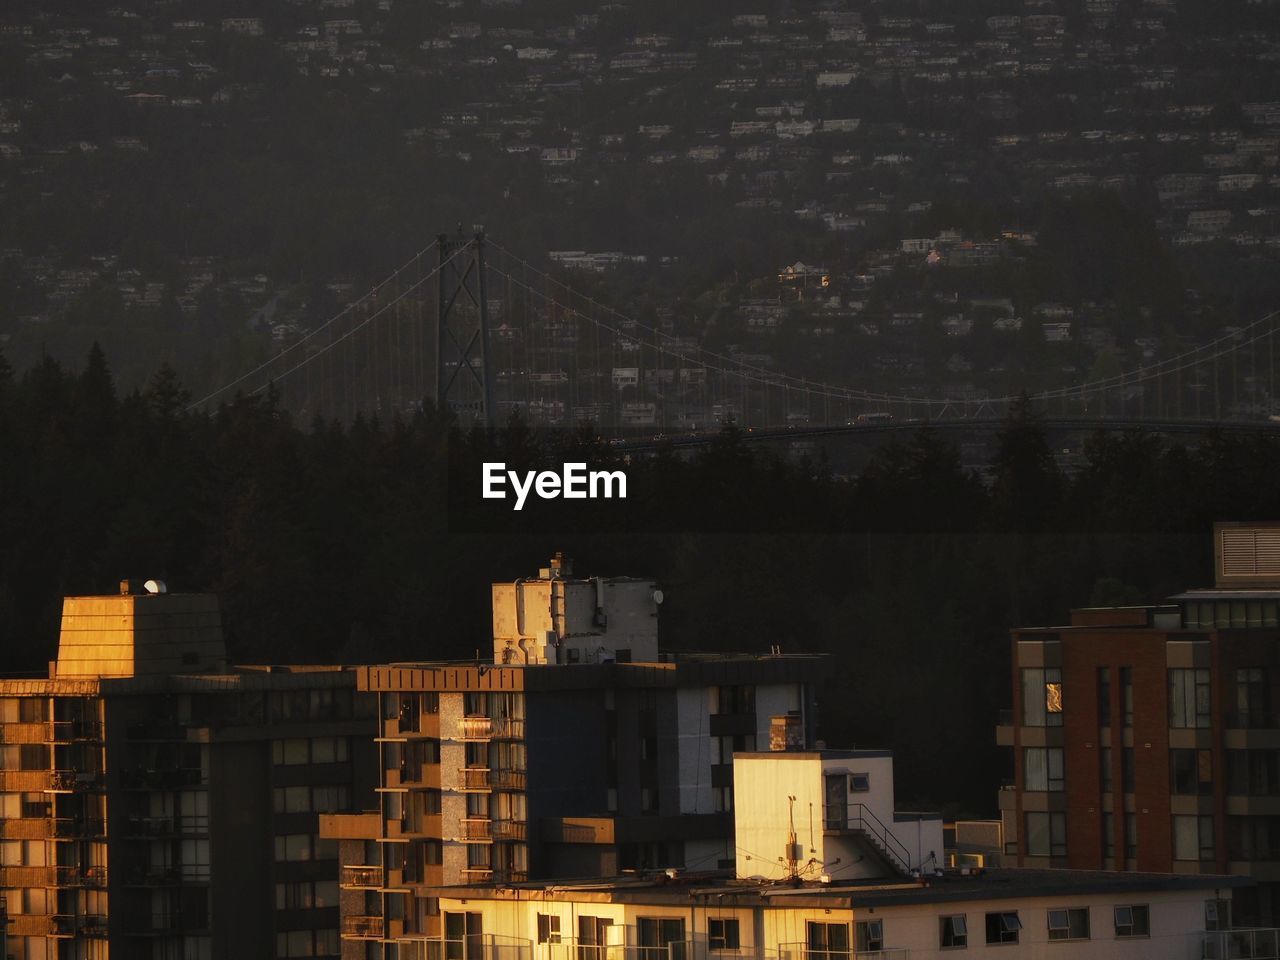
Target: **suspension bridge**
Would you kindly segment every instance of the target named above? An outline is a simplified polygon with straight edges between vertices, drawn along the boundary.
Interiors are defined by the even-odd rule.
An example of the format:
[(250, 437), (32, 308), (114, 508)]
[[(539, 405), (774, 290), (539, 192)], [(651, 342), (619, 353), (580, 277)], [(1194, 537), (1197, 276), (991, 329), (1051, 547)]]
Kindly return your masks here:
[[(270, 390), (299, 421), (409, 414), (429, 401), (452, 410), (463, 425), (500, 426), (516, 411), (529, 425), (568, 428), (589, 424), (600, 436), (637, 438), (670, 437), (696, 442), (729, 421), (761, 438), (796, 432), (822, 434), (848, 430), (898, 430), (914, 424), (1001, 422), (1020, 395), (991, 396), (968, 389), (937, 397), (871, 390), (791, 376), (751, 355), (708, 350), (696, 339), (626, 315), (507, 249), (502, 243), (478, 234), (441, 237), (321, 325), (277, 349), (267, 360), (191, 404), (199, 409)], [(1110, 428), (1143, 426), (1169, 431), (1205, 429), (1209, 425), (1280, 428), (1276, 381), (1278, 311), (1223, 335), (1134, 370), (1029, 394), (1031, 409), (1053, 422)]]

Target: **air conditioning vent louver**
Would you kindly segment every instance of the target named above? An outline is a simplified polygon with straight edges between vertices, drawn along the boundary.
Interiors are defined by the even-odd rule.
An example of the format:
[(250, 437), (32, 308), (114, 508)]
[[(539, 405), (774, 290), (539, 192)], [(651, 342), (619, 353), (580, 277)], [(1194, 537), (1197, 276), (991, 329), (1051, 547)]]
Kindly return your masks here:
[(1219, 554), (1218, 581), (1220, 586), (1230, 586), (1232, 582), (1256, 584), (1260, 581), (1280, 581), (1280, 526), (1224, 526), (1218, 528), (1219, 540)]

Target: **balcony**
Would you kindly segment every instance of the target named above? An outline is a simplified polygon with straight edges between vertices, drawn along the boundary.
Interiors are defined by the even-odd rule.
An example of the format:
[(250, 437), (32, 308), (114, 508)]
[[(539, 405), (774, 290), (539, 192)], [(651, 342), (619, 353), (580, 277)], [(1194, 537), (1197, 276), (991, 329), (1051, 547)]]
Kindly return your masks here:
[(47, 839), (52, 833), (52, 824), (47, 818), (22, 818), (20, 819), (0, 819), (0, 838), (7, 839)]
[(26, 723), (15, 723), (0, 724), (0, 743), (7, 744), (41, 744), (50, 741), (50, 724), (40, 722)]
[(492, 839), (502, 841), (522, 841), (527, 840), (527, 822), (506, 819), (491, 821), (490, 832)]
[(492, 788), (500, 790), (507, 790), (522, 791), (526, 789), (527, 777), (526, 771), (522, 770), (500, 769), (490, 769), (488, 781)]
[(479, 883), (486, 883), (493, 882), (494, 878), (494, 872), (492, 866), (476, 865), (464, 867), (462, 872), (468, 882)]
[(1280, 928), (1248, 928), (1219, 931), (1206, 931), (1201, 934), (1201, 957), (1205, 960), (1280, 960)]
[(493, 718), (482, 716), (469, 716), (461, 718), (459, 725), (458, 739), (465, 742), (482, 742), (494, 739), (523, 739), (525, 720), (518, 718)]
[(382, 885), (382, 867), (375, 865), (351, 865), (341, 867), (340, 884), (344, 888), (365, 889), (379, 889)]
[(97, 742), (102, 740), (103, 731), (101, 723), (95, 720), (65, 720), (63, 721), (51, 721), (49, 725), (48, 737), (51, 742), (60, 743), (66, 743), (82, 741)]
[(383, 934), (383, 918), (379, 916), (365, 916), (355, 915), (343, 917), (341, 933), (342, 937), (348, 939), (380, 939)]
[(87, 820), (79, 818), (58, 818), (51, 821), (52, 825), (52, 837), (59, 839), (68, 839), (103, 836), (105, 832), (105, 821), (94, 819)]
[(136, 768), (123, 772), (122, 783), (128, 789), (150, 790), (155, 789), (178, 789), (182, 787), (199, 785), (202, 781), (201, 769), (195, 768), (169, 768), (165, 769)]
[(461, 782), (460, 787), (461, 791), (478, 792), (489, 792), (491, 788), (490, 777), (490, 768), (467, 767), (461, 769)]
[(780, 943), (778, 949), (779, 960), (908, 960), (910, 951), (906, 948), (893, 948), (865, 951), (849, 949), (822, 949), (811, 947), (806, 942)]
[(462, 835), (460, 839), (467, 841), (487, 841), (492, 839), (491, 830), (491, 821), (487, 818), (467, 818), (461, 820)]
[(50, 774), (48, 770), (0, 770), (0, 791), (13, 792), (39, 792), (49, 790)]
[(52, 771), (49, 775), (49, 791), (54, 792), (74, 792), (92, 789), (100, 783), (100, 774), (93, 771), (82, 771), (66, 769)]

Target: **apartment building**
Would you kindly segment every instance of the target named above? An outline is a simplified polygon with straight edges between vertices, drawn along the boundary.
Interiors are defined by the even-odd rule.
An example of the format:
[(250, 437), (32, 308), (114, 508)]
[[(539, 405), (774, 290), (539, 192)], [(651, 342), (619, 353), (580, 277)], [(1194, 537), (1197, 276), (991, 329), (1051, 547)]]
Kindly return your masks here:
[(355, 672), (337, 667), (235, 667), (227, 664), (216, 597), (166, 593), (162, 584), (125, 582), (118, 596), (65, 598), (57, 658), (46, 677), (0, 680), (0, 895), (8, 915), (5, 955), (12, 960), (217, 960), (246, 957), (339, 956), (337, 845), (317, 836), (317, 813), (371, 804), (376, 762), (374, 699), (355, 690)]
[(768, 744), (776, 717), (779, 735), (812, 746), (819, 657), (675, 655), (658, 651), (657, 619), (663, 593), (652, 580), (626, 578), (574, 578), (567, 562), (558, 557), (535, 577), (493, 585), (493, 662), (397, 664), (359, 668), (358, 689), (377, 695), (381, 765), (378, 813), (325, 817), (321, 834), (342, 843), (344, 957), (396, 956), (397, 945), (440, 933), (436, 898), (424, 891), (443, 885), (469, 883), (505, 885), (551, 876), (602, 877), (633, 869), (733, 867), (733, 754)]
[(1185, 875), (1230, 873), (1254, 878), (1258, 884), (1235, 892), (1235, 920), (1268, 926), (1280, 919), (1280, 616), (1280, 524), (1216, 524), (1215, 529), (1215, 586), (1181, 593), (1155, 606), (1074, 610), (1065, 627), (1015, 629), (1012, 637), (1013, 707), (996, 730), (998, 743), (1013, 748), (1014, 779), (999, 794), (1007, 853), (1021, 866), (1172, 872)]
[[(1205, 917), (1220, 917), (1225, 896), (1251, 881), (1238, 877), (1156, 875), (1041, 869), (900, 871), (877, 832), (887, 823), (892, 842), (908, 847), (917, 837), (927, 845), (941, 841), (941, 830), (916, 817), (896, 817), (891, 806), (892, 757), (885, 751), (791, 751), (739, 755), (735, 758), (737, 874), (671, 869), (596, 880), (557, 879), (548, 882), (439, 888), (440, 933), (403, 946), (400, 960), (753, 960), (900, 960), (960, 955), (999, 958), (1209, 958), (1273, 956), (1277, 931), (1205, 930)], [(815, 820), (811, 831), (804, 824), (810, 806)], [(849, 797), (868, 797), (857, 809)], [(745, 837), (757, 851), (744, 852)]]

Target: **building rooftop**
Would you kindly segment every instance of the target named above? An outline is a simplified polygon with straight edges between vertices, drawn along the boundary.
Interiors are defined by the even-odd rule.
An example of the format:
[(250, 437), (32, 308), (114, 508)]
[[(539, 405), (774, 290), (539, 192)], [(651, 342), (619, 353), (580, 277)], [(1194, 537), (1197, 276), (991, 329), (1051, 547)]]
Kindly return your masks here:
[(523, 900), (533, 895), (542, 900), (686, 904), (714, 898), (720, 903), (729, 898), (740, 904), (758, 904), (784, 898), (788, 906), (835, 909), (970, 901), (1173, 891), (1223, 890), (1254, 885), (1252, 878), (1221, 875), (1190, 875), (1059, 869), (993, 869), (964, 872), (950, 871), (914, 880), (885, 879), (836, 884), (807, 881), (758, 882), (709, 873), (683, 873), (523, 883), (502, 886), (464, 885), (438, 888), (432, 893), (454, 898)]

